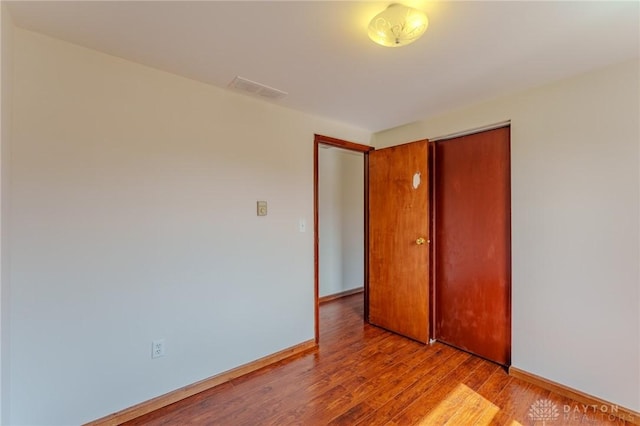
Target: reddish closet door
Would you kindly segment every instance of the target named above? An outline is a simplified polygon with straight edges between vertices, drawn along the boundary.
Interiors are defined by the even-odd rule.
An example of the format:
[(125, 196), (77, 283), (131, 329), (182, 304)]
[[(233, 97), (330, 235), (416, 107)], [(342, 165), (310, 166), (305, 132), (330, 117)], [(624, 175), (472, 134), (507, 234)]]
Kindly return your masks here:
[(504, 365), (511, 365), (511, 270), (510, 201), (510, 128), (506, 127), (435, 143), (434, 195), (435, 199), (435, 329), (436, 339)]

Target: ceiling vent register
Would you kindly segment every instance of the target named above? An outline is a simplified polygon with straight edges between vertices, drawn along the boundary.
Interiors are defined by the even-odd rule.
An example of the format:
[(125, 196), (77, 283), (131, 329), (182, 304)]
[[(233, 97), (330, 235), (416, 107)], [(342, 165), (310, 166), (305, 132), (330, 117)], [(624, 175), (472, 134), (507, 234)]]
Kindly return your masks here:
[(249, 80), (239, 76), (237, 76), (229, 83), (228, 87), (249, 94), (273, 100), (281, 99), (289, 93), (265, 85), (260, 83)]

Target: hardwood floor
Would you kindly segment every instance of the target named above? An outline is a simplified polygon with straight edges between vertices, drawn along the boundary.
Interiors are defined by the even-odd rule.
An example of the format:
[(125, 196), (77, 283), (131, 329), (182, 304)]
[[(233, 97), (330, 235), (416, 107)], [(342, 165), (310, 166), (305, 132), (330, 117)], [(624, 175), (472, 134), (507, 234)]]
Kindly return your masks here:
[[(323, 304), (320, 313), (321, 338), (319, 351), (282, 361), (126, 423), (130, 425), (371, 425), (543, 425), (546, 418), (546, 425), (626, 425), (625, 421), (590, 410), (584, 410), (581, 404), (509, 376), (500, 366), (439, 343), (425, 346), (364, 323), (362, 293)], [(529, 415), (532, 404), (546, 404), (547, 411), (535, 421)]]

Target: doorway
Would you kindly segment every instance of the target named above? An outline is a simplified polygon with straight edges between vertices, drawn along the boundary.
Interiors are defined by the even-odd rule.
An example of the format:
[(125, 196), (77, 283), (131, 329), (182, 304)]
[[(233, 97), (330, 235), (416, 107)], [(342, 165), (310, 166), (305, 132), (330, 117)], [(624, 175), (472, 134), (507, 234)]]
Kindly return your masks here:
[(319, 200), (318, 204), (319, 226), (319, 296), (320, 304), (363, 291), (364, 281), (364, 153), (321, 144), (319, 152)]
[[(321, 299), (326, 301), (333, 297), (345, 296), (354, 292), (348, 289), (353, 286), (355, 280), (362, 280), (358, 285), (364, 287), (365, 311), (365, 319), (367, 314), (367, 302), (368, 264), (366, 254), (368, 250), (368, 193), (368, 153), (374, 149), (371, 147), (321, 135), (315, 135), (314, 140), (314, 255), (315, 341), (319, 344), (320, 328), (319, 307)], [(326, 188), (320, 188), (320, 178), (322, 174), (330, 173), (332, 168), (336, 171), (344, 170), (355, 163), (359, 166), (361, 176), (357, 177), (352, 175), (352, 170), (345, 175), (346, 179), (358, 179), (361, 185), (361, 194), (351, 197), (347, 194), (341, 194), (342, 190), (321, 192)], [(326, 206), (333, 200), (350, 210), (339, 217), (331, 217), (331, 206)], [(333, 225), (345, 225), (344, 232), (333, 232), (325, 236), (322, 246), (320, 242), (321, 230), (331, 229), (333, 219)], [(355, 260), (347, 264), (343, 262), (345, 256), (341, 253), (332, 252), (330, 247), (336, 247)], [(321, 280), (333, 282), (332, 286), (324, 285), (321, 289)], [(334, 163), (328, 167), (320, 162), (328, 160)], [(360, 212), (361, 218), (354, 217), (354, 212)], [(352, 229), (355, 222), (361, 229)], [(339, 179), (336, 175), (332, 177), (334, 181)], [(362, 260), (358, 262), (358, 252)], [(360, 205), (353, 205), (354, 201)]]

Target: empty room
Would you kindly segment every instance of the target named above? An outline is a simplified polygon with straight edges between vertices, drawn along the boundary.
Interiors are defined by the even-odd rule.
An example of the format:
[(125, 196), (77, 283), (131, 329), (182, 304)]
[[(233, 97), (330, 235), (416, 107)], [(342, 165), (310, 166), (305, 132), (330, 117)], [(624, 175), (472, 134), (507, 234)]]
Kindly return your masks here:
[(229, 425), (527, 425), (640, 424), (640, 3), (636, 1), (409, 1), (403, 2), (289, 1), (1, 1), (0, 290), (0, 423), (13, 426), (210, 424)]

